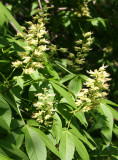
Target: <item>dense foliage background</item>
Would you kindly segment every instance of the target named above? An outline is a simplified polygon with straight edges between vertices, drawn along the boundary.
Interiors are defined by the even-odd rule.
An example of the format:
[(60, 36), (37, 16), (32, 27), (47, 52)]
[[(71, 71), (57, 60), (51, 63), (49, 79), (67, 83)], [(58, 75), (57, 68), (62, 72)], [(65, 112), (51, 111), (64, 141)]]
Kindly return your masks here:
[[(108, 64), (109, 68), (108, 69), (111, 75), (112, 79), (110, 88), (111, 92), (110, 97), (113, 101), (117, 102), (118, 85), (117, 84), (117, 63), (118, 59), (117, 52), (117, 39), (118, 23), (117, 16), (118, 18), (117, 9), (118, 5), (117, 1), (112, 1), (98, 0), (94, 1), (90, 0), (84, 2), (87, 2), (87, 9), (82, 6), (84, 1), (83, 0), (77, 1), (78, 0), (70, 1), (63, 0), (59, 1), (43, 1), (41, 2), (45, 12), (47, 12), (50, 14), (47, 26), (47, 30), (49, 30), (50, 38), (52, 43), (57, 45), (58, 48), (67, 48), (69, 51), (64, 54), (58, 53), (58, 58), (61, 59), (66, 58), (64, 59), (69, 59), (69, 52), (76, 54), (74, 49), (76, 40), (81, 39), (82, 32), (92, 31), (94, 39), (94, 42), (92, 46), (92, 50), (87, 54), (86, 63), (82, 69), (82, 73), (86, 70), (98, 68), (103, 64)], [(23, 25), (26, 20), (31, 20), (32, 16), (36, 13), (36, 9), (38, 6), (38, 1), (23, 1), (25, 2), (19, 1), (17, 2), (13, 0), (7, 1), (8, 2), (3, 2), (10, 10), (13, 16), (18, 20), (19, 24)], [(81, 7), (89, 12), (90, 16), (84, 15), (78, 16), (79, 12), (84, 12), (81, 11)], [(9, 26), (11, 30), (15, 33), (11, 27)], [(73, 64), (78, 65), (77, 62)]]
[[(0, 158), (3, 160), (51, 160), (55, 159), (68, 160), (97, 160), (101, 159), (106, 160), (118, 160), (118, 115), (117, 111), (118, 95), (118, 56), (117, 52), (118, 48), (117, 42), (118, 42), (117, 34), (118, 30), (118, 4), (117, 0), (38, 0), (27, 0), (23, 1), (8, 0), (0, 2), (0, 112)], [(108, 73), (110, 73), (110, 79)]]

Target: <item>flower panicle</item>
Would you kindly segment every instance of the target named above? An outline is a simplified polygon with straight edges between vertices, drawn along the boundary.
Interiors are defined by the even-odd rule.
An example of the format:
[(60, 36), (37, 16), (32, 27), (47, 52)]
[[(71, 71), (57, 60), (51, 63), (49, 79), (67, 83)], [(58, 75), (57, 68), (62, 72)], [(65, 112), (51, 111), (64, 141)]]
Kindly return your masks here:
[(77, 99), (76, 97), (76, 104), (79, 108), (80, 105), (83, 109), (83, 112), (87, 112), (92, 109), (96, 109), (98, 108), (98, 104), (100, 103), (101, 98), (104, 98), (109, 94), (105, 91), (107, 90), (108, 92), (109, 88), (109, 84), (107, 82), (111, 80), (111, 78), (107, 78), (111, 75), (110, 74), (106, 72), (106, 68), (109, 66), (104, 66), (103, 64), (103, 66), (98, 69), (99, 70), (95, 69), (94, 71), (91, 70), (86, 72), (89, 73), (92, 78), (88, 78), (86, 82), (86, 83), (83, 84), (87, 87), (85, 89), (81, 89), (81, 91), (77, 94), (76, 95)]
[(37, 102), (34, 103), (33, 106), (36, 107), (36, 111), (33, 113), (32, 118), (36, 119), (36, 121), (38, 121), (40, 125), (42, 125), (47, 126), (45, 127), (51, 126), (53, 117), (53, 115), (55, 112), (54, 106), (54, 102), (53, 100), (55, 96), (55, 94), (50, 94), (47, 89), (48, 88), (42, 88), (44, 92), (45, 93), (39, 93), (35, 94), (35, 98), (36, 97), (38, 98)]

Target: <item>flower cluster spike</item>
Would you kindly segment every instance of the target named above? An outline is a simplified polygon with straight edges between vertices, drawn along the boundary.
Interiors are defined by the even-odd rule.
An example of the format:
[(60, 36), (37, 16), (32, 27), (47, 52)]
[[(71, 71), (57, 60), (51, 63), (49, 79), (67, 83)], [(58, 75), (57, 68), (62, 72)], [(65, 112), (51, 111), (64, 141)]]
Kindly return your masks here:
[(74, 62), (75, 67), (77, 64), (77, 70), (81, 70), (82, 68), (81, 66), (85, 63), (85, 59), (87, 55), (87, 53), (91, 50), (91, 46), (93, 42), (93, 38), (91, 37), (92, 33), (93, 32), (85, 32), (87, 33), (83, 33), (83, 39), (80, 39), (74, 43), (76, 43), (76, 46), (74, 48), (77, 54), (76, 55), (75, 61), (73, 62), (74, 55), (71, 53), (69, 54), (69, 58), (72, 59), (72, 63), (69, 59), (69, 65), (73, 65)]
[[(48, 49), (48, 47), (49, 41), (46, 39), (47, 33), (45, 26), (45, 23), (43, 22), (43, 18), (42, 18), (38, 15), (37, 15), (33, 18), (33, 22), (29, 21), (30, 22), (25, 22), (29, 25), (28, 30), (24, 27), (22, 27), (25, 32), (24, 34), (25, 36), (21, 38), (24, 38), (26, 44), (25, 49), (26, 51), (20, 54), (20, 60), (15, 61), (17, 62), (12, 62), (12, 66), (16, 68), (21, 67), (22, 67), (24, 74), (29, 74), (33, 73), (36, 69), (40, 69), (45, 67), (44, 66), (43, 62), (45, 58), (45, 54), (44, 54)], [(19, 33), (18, 36), (20, 36)]]
[(103, 66), (98, 69), (100, 70), (95, 69), (94, 71), (86, 71), (91, 75), (89, 76), (93, 78), (88, 78), (86, 82), (86, 83), (83, 84), (87, 87), (85, 89), (81, 89), (81, 91), (76, 95), (77, 97), (76, 102), (76, 104), (79, 108), (80, 106), (82, 107), (84, 112), (86, 112), (92, 109), (97, 109), (98, 105), (100, 102), (101, 98), (106, 98), (104, 97), (108, 95), (108, 92), (105, 92), (109, 90), (109, 86), (107, 82), (111, 80), (109, 77), (110, 75), (111, 74), (107, 73), (105, 69), (108, 67), (106, 66), (103, 65)]
[(39, 100), (32, 105), (37, 108), (36, 109), (35, 113), (33, 113), (32, 118), (36, 119), (37, 123), (38, 121), (40, 125), (47, 127), (51, 127), (53, 119), (53, 117), (52, 119), (54, 113), (55, 113), (54, 105), (54, 101), (51, 99), (55, 97), (55, 94), (49, 94), (47, 89), (45, 88), (43, 88), (44, 92), (45, 93), (39, 93), (35, 95), (38, 99)]
[(74, 14), (78, 17), (87, 16), (85, 17), (90, 17), (91, 16), (90, 13), (87, 2), (82, 2), (82, 3), (79, 1), (78, 0), (78, 5), (76, 9), (75, 10)]

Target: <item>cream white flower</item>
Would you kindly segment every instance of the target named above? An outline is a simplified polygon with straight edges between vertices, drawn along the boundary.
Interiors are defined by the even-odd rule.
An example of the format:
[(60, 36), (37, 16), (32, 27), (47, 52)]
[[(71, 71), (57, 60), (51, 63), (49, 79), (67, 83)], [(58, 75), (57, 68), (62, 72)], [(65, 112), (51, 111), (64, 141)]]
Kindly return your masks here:
[(29, 28), (30, 30), (35, 31), (36, 29), (36, 27), (33, 23)]
[(76, 105), (78, 106), (82, 104), (82, 101), (78, 99), (76, 101)]
[(38, 40), (32, 39), (28, 42), (28, 44), (37, 46), (38, 42)]
[(34, 95), (37, 97), (39, 97), (43, 95), (43, 93), (39, 93)]
[(84, 82), (84, 85), (89, 88), (85, 89), (87, 88), (83, 89), (81, 89), (81, 91), (76, 95), (77, 97), (76, 102), (75, 102), (78, 107), (80, 104), (82, 108), (83, 106), (83, 112), (87, 112), (92, 109), (97, 109), (98, 104), (101, 102), (101, 98), (103, 97), (103, 98), (109, 94), (106, 92), (104, 92), (104, 90), (108, 90), (109, 88), (109, 84), (106, 82), (110, 80), (110, 78), (107, 78), (111, 75), (105, 71), (105, 67), (106, 69), (107, 67), (103, 65), (103, 66), (98, 69), (100, 70), (95, 69), (94, 71), (90, 70), (91, 71), (87, 71), (90, 75), (93, 78), (88, 78), (85, 84)]
[(21, 33), (19, 32), (18, 31), (17, 36), (23, 37), (25, 36)]
[(33, 67), (38, 68), (44, 68), (43, 64), (39, 62), (33, 62), (32, 65)]
[(76, 41), (77, 46), (78, 45), (82, 44), (83, 41), (81, 40), (77, 40), (79, 41)]
[(40, 43), (45, 43), (49, 44), (49, 40), (48, 42), (47, 40), (43, 38), (44, 39), (40, 39)]
[(99, 71), (104, 71), (108, 66), (109, 65), (104, 66), (104, 63), (99, 69)]
[(16, 62), (12, 62), (12, 66), (17, 68), (18, 67), (22, 65), (22, 62), (18, 60)]
[(48, 91), (47, 88), (41, 88), (45, 91), (43, 92), (47, 92)]
[(92, 35), (92, 32), (86, 32), (88, 33), (83, 33), (84, 38), (85, 37), (88, 37)]
[(37, 57), (41, 57), (43, 54), (43, 53), (37, 50), (35, 50), (34, 55), (39, 56)]
[(54, 97), (56, 95), (54, 94), (49, 94), (46, 96), (50, 97)]
[(34, 103), (33, 105), (38, 108), (42, 108), (43, 103), (41, 102), (36, 102), (38, 103)]
[(23, 57), (24, 60), (23, 63), (28, 63), (30, 61), (31, 57)]
[(45, 118), (45, 120), (49, 119), (51, 116), (50, 115), (46, 115)]
[(32, 48), (29, 46), (27, 46), (23, 48), (27, 49), (25, 50), (32, 51)]
[(83, 97), (84, 96), (84, 92), (79, 92), (77, 95), (77, 97)]
[(44, 34), (48, 34), (47, 33), (46, 31), (41, 29), (39, 33), (37, 35), (38, 38), (42, 38)]
[(50, 101), (45, 104), (52, 106), (53, 106), (53, 102)]
[(33, 72), (35, 71), (31, 68), (27, 68), (29, 69), (24, 69), (24, 73), (27, 74), (35, 73)]
[[(42, 88), (44, 91), (44, 93), (38, 93), (34, 95), (37, 97), (38, 97), (38, 101), (32, 105), (34, 105), (34, 108), (35, 106), (37, 111), (38, 109), (38, 114), (35, 113), (32, 117), (33, 118), (37, 119), (35, 120), (37, 121), (41, 124), (42, 124), (45, 126), (49, 126), (49, 123), (52, 124), (52, 118), (51, 118), (56, 110), (53, 108), (54, 103), (53, 100), (50, 99), (50, 97), (54, 97), (56, 95), (54, 94), (50, 94), (48, 93), (48, 89), (46, 88)], [(42, 119), (44, 121), (41, 123)]]
[(47, 49), (46, 45), (40, 45), (39, 48), (40, 51), (46, 51)]

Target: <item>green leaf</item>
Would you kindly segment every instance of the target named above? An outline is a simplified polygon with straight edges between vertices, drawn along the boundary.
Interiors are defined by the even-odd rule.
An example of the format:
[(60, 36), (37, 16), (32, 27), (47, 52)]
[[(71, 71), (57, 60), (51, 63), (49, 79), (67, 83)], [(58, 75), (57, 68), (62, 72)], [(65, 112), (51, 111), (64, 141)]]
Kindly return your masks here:
[(36, 80), (42, 77), (38, 75), (40, 74), (39, 73), (38, 70), (36, 70), (32, 73), (30, 74), (32, 75), (30, 75), (33, 80)]
[(17, 106), (18, 109), (21, 103), (21, 100), (22, 96), (21, 98), (22, 90), (17, 83), (16, 86), (15, 84), (13, 88), (12, 86), (12, 92)]
[(35, 92), (36, 94), (39, 87), (39, 86), (36, 82), (36, 84), (30, 86), (28, 94), (29, 94), (29, 99), (32, 100), (35, 96)]
[(37, 12), (37, 10), (32, 10), (30, 13), (31, 16), (35, 15)]
[(8, 157), (8, 155), (5, 151), (5, 150), (0, 147), (0, 154), (5, 156)]
[(0, 138), (0, 146), (5, 149), (17, 156), (25, 160), (29, 160), (25, 153), (22, 151), (17, 147), (13, 144), (9, 143), (8, 141), (2, 140)]
[(118, 155), (113, 155), (109, 158), (112, 160), (118, 160)]
[(80, 133), (80, 130), (77, 122), (76, 121), (75, 117), (72, 117), (72, 113), (69, 113), (72, 111), (63, 104), (59, 104), (57, 107), (58, 111), (63, 117), (65, 120), (66, 118), (67, 123), (68, 121), (68, 124), (71, 119), (70, 127), (72, 128), (71, 131), (74, 135), (75, 135), (86, 144), (88, 145), (90, 149), (94, 150), (95, 148), (88, 140), (84, 135)]
[(62, 136), (59, 147), (60, 156), (61, 160), (72, 160), (74, 153), (75, 148), (73, 140), (71, 137), (70, 133), (68, 131), (64, 131), (62, 135)]
[(106, 29), (106, 19), (100, 18), (102, 17), (96, 17), (98, 18), (89, 19), (86, 21), (91, 21), (91, 23), (92, 25), (97, 27), (99, 24), (100, 22)]
[(118, 104), (116, 104), (113, 102), (107, 99), (102, 99), (102, 102), (108, 104), (118, 107)]
[(14, 144), (15, 146), (16, 144), (16, 147), (20, 148), (22, 145), (24, 141), (24, 135), (23, 131), (22, 133), (20, 129), (16, 129), (14, 132), (10, 132), (10, 133), (6, 138), (6, 140)]
[(71, 106), (63, 103), (61, 103), (57, 105), (57, 112), (62, 115), (65, 120), (69, 123), (70, 119), (71, 121), (72, 126), (74, 126), (78, 128), (78, 124), (75, 117), (73, 115), (72, 108), (70, 107)]
[(0, 159), (3, 160), (14, 160), (10, 158), (4, 155), (3, 156), (0, 152)]
[(36, 120), (32, 119), (30, 119), (27, 121), (27, 125), (32, 126), (39, 126), (39, 124)]
[(11, 130), (14, 130), (18, 128), (22, 128), (24, 126), (24, 122), (21, 120), (16, 119), (12, 119), (11, 124), (11, 126), (9, 126), (13, 129)]
[(53, 152), (53, 153), (59, 157), (60, 157), (59, 154), (58, 150), (57, 149), (53, 144), (49, 138), (48, 138), (46, 134), (45, 134), (39, 129), (33, 128), (32, 126), (32, 131), (33, 129), (36, 133), (37, 131), (37, 133), (41, 139), (45, 144), (47, 148)]
[(63, 83), (68, 81), (75, 77), (75, 74), (69, 74), (67, 75), (60, 80), (61, 83)]
[(46, 160), (47, 155), (46, 154), (46, 148), (44, 143), (40, 137), (35, 130), (32, 129), (34, 128), (27, 126), (25, 128), (25, 140), (26, 150), (28, 155), (30, 159), (31, 160)]
[(69, 71), (69, 70), (65, 68), (66, 67), (62, 65), (59, 61), (55, 61), (55, 62), (62, 70), (72, 74), (74, 74)]
[(7, 102), (3, 99), (1, 93), (0, 95), (0, 108), (7, 109), (9, 109), (10, 108)]
[[(94, 143), (95, 146), (96, 144), (95, 142), (90, 135), (88, 133), (88, 131), (87, 133), (84, 129), (83, 131), (85, 135), (90, 141)], [(95, 148), (94, 147), (94, 149), (95, 149)]]
[[(0, 116), (0, 126), (5, 129), (5, 130), (10, 131), (10, 124), (8, 124), (8, 122), (6, 121), (6, 117), (8, 121), (8, 118), (11, 113), (11, 111), (10, 113), (8, 109), (4, 114)], [(7, 118), (7, 116), (8, 116), (8, 117)], [(10, 122), (10, 121), (9, 120), (9, 122)]]
[(79, 76), (82, 80), (86, 81), (89, 77), (87, 77), (87, 76), (82, 74), (78, 74), (78, 78)]
[(32, 10), (36, 9), (38, 7), (38, 3), (37, 2), (33, 2), (32, 5)]
[(113, 116), (110, 110), (106, 105), (102, 104), (100, 104), (100, 108), (101, 114), (103, 114), (106, 118), (106, 124), (109, 128), (110, 129), (114, 128), (113, 127)]
[(59, 79), (59, 77), (58, 73), (54, 70), (53, 70), (48, 67), (47, 68), (47, 69), (50, 74), (51, 75), (55, 77), (57, 79)]
[(85, 116), (83, 111), (81, 110), (76, 113), (75, 114), (75, 115), (84, 126), (87, 127), (88, 124)]
[(17, 85), (21, 87), (21, 89), (23, 89), (23, 85), (24, 81), (22, 76), (16, 76), (13, 78), (17, 81)]
[(117, 111), (110, 106), (108, 105), (106, 105), (110, 110), (114, 117), (114, 118), (118, 120), (118, 111)]
[(18, 111), (16, 102), (13, 94), (12, 91), (8, 91), (4, 93), (3, 96), (3, 97), (7, 103), (11, 105), (15, 111), (19, 114), (19, 111)]
[(62, 131), (62, 123), (60, 118), (56, 112), (53, 117), (53, 121), (52, 132), (53, 136), (56, 137), (57, 144), (58, 144), (60, 139), (61, 139)]
[[(4, 47), (8, 45), (9, 43), (9, 41), (5, 38), (7, 37), (3, 38), (5, 37), (0, 37), (0, 47)], [(2, 61), (2, 60), (1, 59), (1, 61)], [(4, 61), (4, 60), (3, 59), (3, 61)], [(7, 61), (8, 61), (8, 60), (7, 59)]]
[(0, 9), (0, 26), (3, 26), (4, 22), (5, 24), (6, 18), (4, 12)]
[(106, 120), (105, 121), (106, 127), (105, 125), (101, 131), (101, 134), (106, 144), (109, 146), (112, 139), (112, 135), (113, 125), (113, 116), (110, 110), (106, 105), (102, 104), (100, 104), (100, 111), (103, 116), (105, 116)]
[[(89, 141), (84, 134), (80, 133), (80, 131), (78, 129), (71, 125), (72, 126), (72, 130), (71, 128), (70, 132), (77, 137), (82, 141), (89, 146), (90, 149), (94, 150), (95, 148)], [(88, 135), (89, 135), (89, 134), (88, 133)]]
[(82, 87), (82, 83), (80, 77), (79, 79), (77, 75), (76, 77), (71, 80), (69, 84), (69, 90), (72, 91), (75, 95), (80, 92), (80, 91)]
[(117, 138), (118, 138), (118, 126), (116, 125), (114, 125), (113, 130), (113, 131)]
[(2, 11), (6, 16), (14, 25), (19, 31), (20, 32), (23, 34), (23, 32), (19, 24), (18, 23), (11, 14), (5, 6), (0, 2), (0, 10), (2, 10)]
[(77, 108), (76, 105), (74, 101), (67, 91), (58, 85), (52, 82), (50, 82), (55, 89), (56, 89), (59, 94), (60, 92), (60, 96), (61, 94), (68, 102), (71, 106), (74, 106), (72, 107), (76, 109)]
[(10, 63), (10, 61), (8, 60), (0, 60), (0, 63)]
[(89, 160), (89, 155), (84, 145), (83, 144), (77, 137), (70, 133), (71, 135), (71, 137), (73, 140), (77, 151), (82, 160)]
[(10, 107), (6, 101), (1, 97), (0, 98), (0, 126), (5, 129), (9, 131), (10, 130), (11, 116), (11, 111)]

